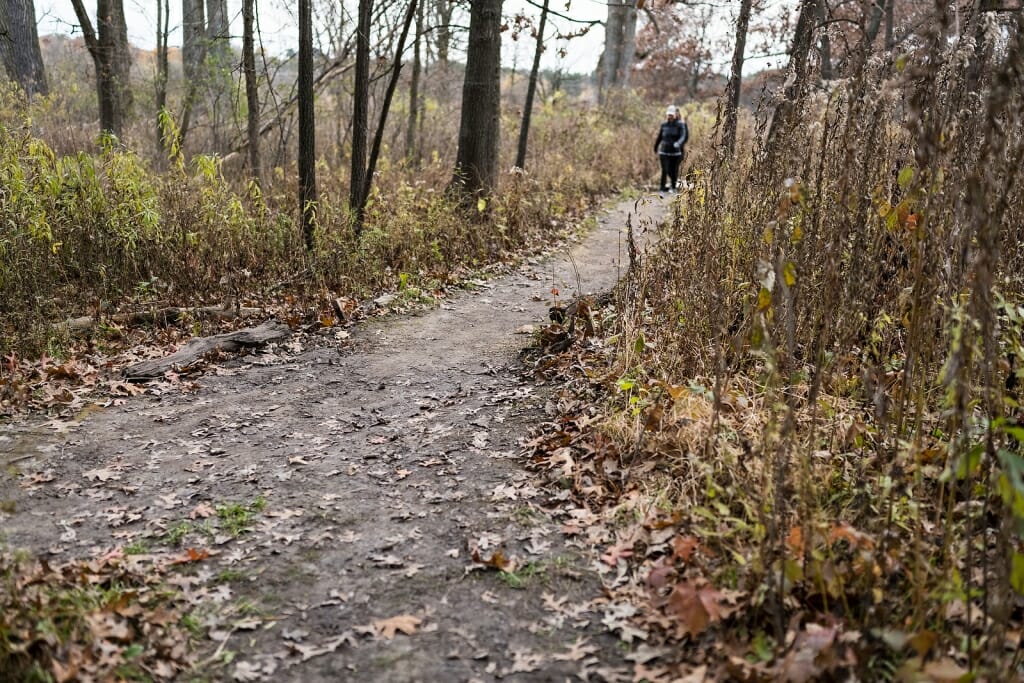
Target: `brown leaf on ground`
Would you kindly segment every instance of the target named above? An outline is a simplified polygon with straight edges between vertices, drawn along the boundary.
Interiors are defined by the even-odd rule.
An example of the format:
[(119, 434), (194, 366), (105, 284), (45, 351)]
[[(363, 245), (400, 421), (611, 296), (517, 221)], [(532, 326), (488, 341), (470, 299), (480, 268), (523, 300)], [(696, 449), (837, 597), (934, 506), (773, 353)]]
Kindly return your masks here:
[(667, 611), (677, 617), (684, 632), (692, 636), (700, 635), (713, 623), (722, 619), (722, 613), (719, 605), (724, 598), (723, 594), (703, 582), (686, 580), (676, 585), (667, 601)]
[(189, 519), (206, 518), (216, 515), (216, 511), (214, 507), (208, 503), (204, 502), (201, 502), (193, 508), (189, 514)]
[(417, 628), (422, 622), (420, 618), (410, 615), (400, 615), (385, 619), (373, 621), (371, 625), (377, 635), (391, 641), (398, 632), (408, 635), (411, 635), (416, 632)]

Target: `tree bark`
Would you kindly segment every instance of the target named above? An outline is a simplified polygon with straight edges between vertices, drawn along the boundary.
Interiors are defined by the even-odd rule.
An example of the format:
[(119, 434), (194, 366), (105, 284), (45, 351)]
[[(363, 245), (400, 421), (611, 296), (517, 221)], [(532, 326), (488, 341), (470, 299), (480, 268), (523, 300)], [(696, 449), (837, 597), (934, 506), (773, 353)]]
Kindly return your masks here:
[(819, 40), (819, 49), (820, 73), (821, 79), (827, 81), (833, 79), (830, 39), (826, 23), (828, 21), (829, 11), (828, 0), (820, 0), (818, 6), (817, 13), (818, 23), (822, 28)]
[(782, 100), (775, 109), (767, 134), (766, 147), (766, 158), (770, 159), (798, 120), (798, 108), (806, 96), (809, 60), (809, 54), (811, 49), (814, 29), (814, 16), (817, 12), (818, 0), (801, 0), (799, 15), (790, 51), (790, 60), (787, 79), (790, 83), (784, 90)]
[(885, 33), (885, 50), (892, 50), (895, 45), (894, 24), (894, 7), (897, 0), (886, 0), (885, 5), (884, 29)]
[(499, 153), (500, 93), (501, 0), (477, 0), (472, 3), (465, 75), (463, 85), (462, 102), (456, 164), (451, 186), (462, 194), (464, 199), (483, 194), (490, 194), (497, 186)]
[(206, 24), (203, 0), (182, 0), (182, 56), (184, 76), (187, 85), (198, 79), (201, 65), (204, 58), (205, 28)]
[(314, 228), (315, 230), (317, 193), (315, 163), (315, 125), (313, 83), (312, 0), (299, 0), (299, 42), (297, 95), (298, 99), (299, 147), (298, 151), (300, 212), (303, 238), (307, 250), (312, 250), (315, 245)]
[(157, 124), (156, 129), (159, 154), (162, 160), (168, 146), (168, 132), (163, 124), (162, 117), (166, 108), (167, 92), (167, 86), (169, 74), (169, 50), (168, 45), (170, 0), (157, 0), (157, 27), (156, 60), (157, 64), (156, 93)]
[(735, 43), (730, 75), (726, 88), (726, 92), (722, 139), (722, 146), (726, 155), (731, 158), (734, 153), (738, 119), (738, 112), (742, 79), (742, 70), (745, 57), (745, 47), (751, 11), (751, 0), (741, 0), (740, 10), (736, 20), (735, 35)]
[(43, 95), (48, 94), (48, 89), (38, 36), (33, 0), (3, 0), (0, 4), (0, 56), (8, 77), (16, 82), (29, 98), (36, 94)]
[(438, 61), (443, 67), (447, 67), (449, 59), (449, 51), (452, 31), (451, 26), (454, 4), (448, 0), (434, 0), (435, 20), (435, 45)]
[(636, 0), (608, 0), (605, 30), (605, 46), (599, 62), (599, 100), (604, 103), (610, 93), (628, 86), (635, 50)]
[(536, 47), (525, 99), (519, 136), (516, 161), (515, 166), (525, 169), (525, 164), (528, 146), (528, 138), (534, 100), (540, 68), (540, 63), (544, 48), (544, 34), (548, 14), (549, 0), (544, 0), (537, 31)]
[(410, 0), (396, 47), (392, 73), (385, 94), (368, 161), (361, 201), (360, 214), (364, 210), (372, 185), (375, 169), (392, 100), (398, 81), (402, 64), (402, 56), (409, 31), (417, 9), (417, 0)]
[(363, 210), (365, 206), (364, 190), (366, 186), (366, 167), (369, 111), (369, 73), (370, 47), (369, 43), (372, 13), (372, 0), (359, 0), (356, 45), (355, 79), (353, 101), (353, 126), (350, 169), (349, 206), (355, 217), (355, 230), (357, 235), (361, 232), (363, 223)]
[(258, 95), (255, 59), (254, 24), (255, 6), (255, 0), (243, 0), (242, 12), (243, 16), (243, 30), (242, 63), (245, 81), (247, 112), (248, 163), (251, 176), (257, 183), (261, 183), (261, 175), (259, 145), (259, 123), (260, 111)]
[(412, 71), (410, 80), (409, 99), (409, 113), (406, 134), (406, 160), (411, 163), (418, 158), (416, 134), (418, 118), (420, 114), (420, 83), (422, 71), (421, 54), (421, 45), (423, 38), (424, 19), (423, 2), (419, 2), (417, 6), (416, 23), (416, 32), (414, 42)]
[(131, 60), (127, 39), (127, 31), (122, 0), (97, 0), (97, 31), (93, 27), (82, 0), (71, 0), (82, 29), (85, 42), (95, 64), (101, 130), (119, 136), (123, 129), (124, 119), (132, 101), (129, 79)]

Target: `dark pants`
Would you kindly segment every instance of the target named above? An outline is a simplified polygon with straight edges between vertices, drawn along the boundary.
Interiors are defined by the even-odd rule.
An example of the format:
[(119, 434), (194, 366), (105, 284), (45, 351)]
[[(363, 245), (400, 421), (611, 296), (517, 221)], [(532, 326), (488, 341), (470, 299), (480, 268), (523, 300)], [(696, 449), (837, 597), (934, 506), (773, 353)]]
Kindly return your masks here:
[[(659, 156), (661, 164), (661, 177), (659, 189), (663, 191), (669, 189), (675, 189), (677, 185), (679, 169), (683, 156), (678, 154), (677, 156), (660, 154)], [(666, 179), (671, 180), (671, 185), (666, 185)]]

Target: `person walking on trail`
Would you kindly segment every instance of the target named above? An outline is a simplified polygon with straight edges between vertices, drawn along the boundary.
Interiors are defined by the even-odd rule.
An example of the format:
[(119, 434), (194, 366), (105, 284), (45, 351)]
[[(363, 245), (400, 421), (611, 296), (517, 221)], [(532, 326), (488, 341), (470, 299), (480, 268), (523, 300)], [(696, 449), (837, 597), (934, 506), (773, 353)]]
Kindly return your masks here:
[(661, 165), (661, 176), (659, 188), (659, 193), (674, 193), (677, 185), (680, 164), (685, 156), (685, 145), (688, 139), (688, 127), (685, 121), (681, 120), (676, 106), (670, 104), (666, 111), (666, 121), (661, 124), (654, 147), (654, 151), (659, 157)]

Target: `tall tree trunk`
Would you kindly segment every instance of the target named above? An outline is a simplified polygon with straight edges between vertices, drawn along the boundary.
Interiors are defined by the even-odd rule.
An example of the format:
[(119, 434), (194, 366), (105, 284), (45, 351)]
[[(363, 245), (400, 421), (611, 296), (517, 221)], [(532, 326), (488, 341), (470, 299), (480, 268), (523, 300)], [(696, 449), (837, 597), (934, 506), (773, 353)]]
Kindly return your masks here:
[(636, 0), (608, 0), (605, 30), (605, 44), (599, 63), (599, 99), (604, 103), (611, 92), (626, 87), (629, 81), (635, 50)]
[(443, 67), (447, 67), (449, 59), (449, 53), (452, 31), (451, 27), (454, 5), (450, 0), (434, 0), (435, 20), (435, 45), (437, 56), (437, 60)]
[(187, 85), (198, 79), (201, 68), (201, 64), (205, 57), (206, 25), (203, 0), (182, 0), (182, 56), (184, 76)]
[(742, 70), (745, 57), (745, 47), (751, 11), (751, 0), (741, 0), (740, 9), (736, 20), (735, 37), (735, 43), (730, 75), (726, 89), (725, 106), (722, 139), (722, 147), (727, 157), (733, 157), (737, 132), (738, 112), (742, 79)]
[(892, 50), (895, 46), (894, 23), (894, 7), (897, 0), (886, 0), (885, 5), (884, 29), (885, 33), (885, 50)]
[(130, 74), (131, 58), (127, 40), (127, 31), (122, 0), (97, 0), (97, 31), (93, 26), (82, 0), (71, 0), (82, 29), (85, 42), (95, 64), (101, 130), (116, 135), (121, 135), (125, 116), (132, 102), (129, 78)]
[(209, 51), (210, 56), (218, 61), (218, 65), (224, 65), (230, 53), (230, 39), (229, 20), (227, 8), (227, 0), (207, 0), (207, 39), (211, 41), (212, 45)]
[(250, 174), (257, 183), (261, 182), (261, 174), (259, 148), (259, 125), (260, 109), (258, 95), (255, 59), (254, 24), (255, 6), (255, 0), (243, 0), (242, 14), (243, 19), (242, 65), (245, 78), (245, 85), (247, 109), (247, 119), (248, 159)]
[(869, 54), (881, 27), (883, 17), (885, 13), (885, 6), (892, 0), (862, 0), (866, 3), (871, 6), (865, 10), (866, 19), (864, 31), (864, 43), (865, 53)]
[(495, 189), (498, 177), (500, 105), (500, 55), (501, 37), (500, 33), (502, 0), (475, 0), (471, 6), (470, 25), (462, 100), (458, 146), (455, 169), (451, 185), (466, 198), (481, 194), (489, 194)]
[(156, 85), (156, 105), (157, 113), (156, 138), (160, 158), (162, 159), (167, 148), (167, 132), (162, 120), (166, 107), (168, 78), (169, 74), (168, 42), (169, 26), (169, 6), (170, 0), (157, 0), (156, 64), (157, 68)]
[(423, 35), (424, 19), (423, 2), (418, 2), (416, 16), (416, 32), (414, 42), (412, 71), (410, 80), (409, 99), (409, 111), (406, 135), (406, 160), (411, 162), (418, 158), (416, 139), (417, 125), (420, 114), (420, 83), (422, 70), (421, 55), (421, 44)]
[(829, 16), (829, 11), (828, 0), (820, 0), (818, 5), (817, 12), (818, 23), (821, 28), (821, 33), (819, 39), (819, 47), (820, 73), (821, 79), (827, 81), (833, 78), (830, 38), (826, 24)]
[(298, 156), (299, 178), (299, 198), (302, 232), (306, 250), (312, 250), (315, 245), (316, 204), (318, 197), (316, 181), (315, 158), (315, 131), (313, 74), (312, 0), (299, 0), (299, 41), (297, 94), (298, 98), (299, 139)]
[(361, 214), (364, 209), (372, 186), (373, 178), (394, 93), (399, 79), (405, 43), (417, 9), (417, 0), (410, 0), (396, 47), (391, 77), (387, 86), (379, 117), (379, 121), (375, 133), (369, 156), (362, 195)]
[(787, 77), (788, 84), (783, 92), (783, 98), (774, 111), (771, 123), (767, 131), (766, 148), (766, 158), (770, 159), (796, 123), (798, 119), (798, 110), (806, 96), (809, 61), (809, 54), (811, 49), (814, 29), (814, 17), (817, 12), (818, 0), (801, 0), (800, 8), (793, 40), (789, 51), (790, 55)]
[(349, 206), (355, 216), (355, 230), (357, 235), (361, 232), (365, 202), (363, 194), (366, 184), (366, 166), (369, 108), (369, 64), (370, 56), (369, 35), (371, 27), (372, 7), (372, 0), (359, 0), (356, 45), (355, 79), (353, 101), (353, 136), (352, 140)]
[(3, 0), (0, 4), (0, 56), (8, 77), (16, 82), (30, 99), (35, 94), (45, 95), (49, 92), (38, 37), (33, 0)]
[(531, 122), (533, 104), (539, 75), (541, 58), (544, 50), (544, 34), (548, 14), (549, 0), (544, 0), (537, 31), (536, 47), (527, 89), (519, 136), (516, 161), (515, 165), (520, 168), (524, 168), (527, 154), (529, 129)]

